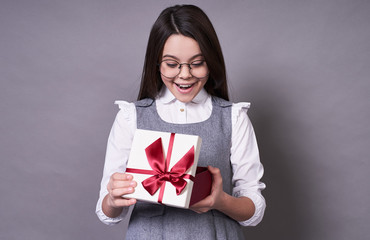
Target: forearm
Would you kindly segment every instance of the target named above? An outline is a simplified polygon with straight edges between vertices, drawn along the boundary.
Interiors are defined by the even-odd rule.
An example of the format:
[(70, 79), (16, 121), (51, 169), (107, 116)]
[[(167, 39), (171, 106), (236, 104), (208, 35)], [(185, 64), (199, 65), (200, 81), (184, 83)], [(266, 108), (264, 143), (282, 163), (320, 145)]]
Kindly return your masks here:
[(234, 197), (228, 194), (224, 193), (220, 202), (215, 208), (221, 212), (222, 212), (235, 220), (239, 222), (245, 221), (251, 218), (254, 214), (255, 210), (255, 206), (252, 200), (246, 197)]

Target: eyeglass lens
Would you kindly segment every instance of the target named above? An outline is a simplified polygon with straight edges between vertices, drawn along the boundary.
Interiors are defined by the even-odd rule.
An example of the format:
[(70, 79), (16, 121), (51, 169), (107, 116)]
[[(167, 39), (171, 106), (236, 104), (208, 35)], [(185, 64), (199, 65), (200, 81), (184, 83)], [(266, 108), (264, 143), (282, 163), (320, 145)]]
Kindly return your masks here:
[(208, 69), (205, 61), (203, 60), (197, 60), (190, 63), (183, 63), (181, 64), (176, 61), (172, 60), (165, 60), (160, 63), (160, 71), (162, 75), (169, 78), (173, 78), (177, 76), (180, 72), (182, 67), (188, 67), (189, 70), (192, 76), (198, 78), (203, 78), (207, 76), (208, 74)]

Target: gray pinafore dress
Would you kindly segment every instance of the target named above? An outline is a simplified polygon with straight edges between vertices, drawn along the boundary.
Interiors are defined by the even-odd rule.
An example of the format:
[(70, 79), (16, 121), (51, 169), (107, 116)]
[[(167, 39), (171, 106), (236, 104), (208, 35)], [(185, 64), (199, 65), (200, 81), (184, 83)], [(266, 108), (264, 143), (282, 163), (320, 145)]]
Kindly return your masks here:
[[(202, 214), (196, 213), (188, 209), (175, 208), (157, 204), (141, 202), (137, 202), (132, 213), (126, 237), (127, 240), (179, 240), (183, 239), (198, 240), (213, 240), (217, 239), (221, 240), (225, 239), (232, 240), (244, 239), (239, 223), (220, 212), (216, 210), (212, 210)], [(203, 122), (187, 124), (174, 124), (166, 122), (160, 118), (157, 112), (155, 101), (151, 99), (144, 99), (135, 103), (137, 115), (137, 129), (171, 132), (184, 134), (199, 135), (202, 139), (202, 143), (198, 166), (206, 166), (210, 165), (220, 169), (223, 179), (223, 189), (226, 193), (231, 194), (232, 188), (231, 177), (232, 179), (232, 171), (230, 161), (231, 133), (232, 129), (231, 116), (231, 103), (216, 97), (212, 97), (212, 112), (210, 117)]]

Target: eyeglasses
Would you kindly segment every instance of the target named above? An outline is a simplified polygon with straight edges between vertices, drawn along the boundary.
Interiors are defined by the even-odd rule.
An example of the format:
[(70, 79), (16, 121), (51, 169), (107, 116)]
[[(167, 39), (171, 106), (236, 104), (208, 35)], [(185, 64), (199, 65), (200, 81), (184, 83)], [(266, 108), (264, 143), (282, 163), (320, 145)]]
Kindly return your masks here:
[(194, 77), (197, 78), (202, 78), (207, 77), (209, 73), (207, 65), (205, 61), (203, 60), (196, 60), (190, 63), (180, 63), (174, 60), (164, 60), (160, 62), (159, 66), (159, 70), (161, 74), (165, 77), (170, 78), (174, 78), (178, 75), (180, 74), (181, 68), (183, 65), (187, 65), (189, 69), (190, 74)]

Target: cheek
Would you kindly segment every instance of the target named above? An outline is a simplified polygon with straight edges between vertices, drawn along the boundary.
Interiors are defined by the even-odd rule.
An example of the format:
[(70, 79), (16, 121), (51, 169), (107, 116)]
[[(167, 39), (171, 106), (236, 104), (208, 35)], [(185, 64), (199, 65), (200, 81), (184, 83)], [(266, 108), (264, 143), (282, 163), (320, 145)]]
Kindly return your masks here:
[(199, 82), (201, 82), (201, 87), (205, 87), (203, 86), (207, 83), (208, 79), (209, 78), (204, 78), (206, 79), (203, 79)]
[(167, 78), (163, 76), (161, 76), (162, 81), (164, 84), (168, 83), (172, 83), (174, 79), (170, 78)]

